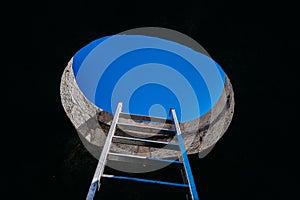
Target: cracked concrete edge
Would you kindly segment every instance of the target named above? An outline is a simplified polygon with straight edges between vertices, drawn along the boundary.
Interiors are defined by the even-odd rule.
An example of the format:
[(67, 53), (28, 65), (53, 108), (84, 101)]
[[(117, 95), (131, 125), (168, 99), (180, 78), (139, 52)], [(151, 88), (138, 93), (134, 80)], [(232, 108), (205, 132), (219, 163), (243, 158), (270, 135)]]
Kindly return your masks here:
[(76, 82), (75, 79), (72, 67), (73, 59), (73, 57), (68, 63), (68, 64), (63, 73), (61, 78), (60, 91), (61, 101), (65, 111), (68, 117), (69, 117), (76, 129), (86, 122), (89, 118), (93, 117), (97, 113), (101, 111), (101, 110), (92, 103), (83, 95)]
[[(235, 104), (234, 97), (234, 93), (230, 81), (227, 76), (226, 79), (224, 90), (219, 100), (207, 114), (191, 122), (184, 123), (182, 128), (186, 135), (194, 135), (196, 131), (197, 133), (193, 141), (191, 137), (186, 137), (188, 141), (184, 141), (190, 143), (189, 148), (187, 152), (192, 154), (204, 151), (211, 149), (224, 134), (227, 130), (230, 124), (233, 117)], [(198, 130), (190, 130), (195, 124), (199, 126)]]

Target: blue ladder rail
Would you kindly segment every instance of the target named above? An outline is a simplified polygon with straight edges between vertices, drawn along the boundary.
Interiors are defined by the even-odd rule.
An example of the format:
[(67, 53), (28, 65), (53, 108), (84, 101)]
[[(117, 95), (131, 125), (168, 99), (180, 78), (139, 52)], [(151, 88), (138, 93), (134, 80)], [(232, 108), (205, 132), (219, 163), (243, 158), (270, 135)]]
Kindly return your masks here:
[(180, 187), (190, 187), (187, 184), (177, 183), (168, 182), (164, 181), (153, 180), (147, 179), (138, 178), (122, 176), (111, 175), (107, 174), (103, 174), (102, 177), (107, 178), (119, 179), (124, 180), (133, 181), (149, 183), (159, 184), (164, 185)]

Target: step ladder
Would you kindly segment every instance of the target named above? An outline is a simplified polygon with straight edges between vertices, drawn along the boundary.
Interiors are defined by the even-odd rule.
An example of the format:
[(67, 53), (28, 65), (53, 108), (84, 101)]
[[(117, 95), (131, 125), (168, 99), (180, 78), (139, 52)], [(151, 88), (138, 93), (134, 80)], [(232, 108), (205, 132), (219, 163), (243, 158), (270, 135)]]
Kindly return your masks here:
[[(104, 145), (88, 192), (86, 200), (93, 200), (96, 192), (100, 189), (101, 178), (117, 179), (127, 181), (134, 181), (155, 184), (159, 184), (167, 186), (184, 188), (188, 190), (187, 199), (192, 200), (199, 200), (192, 173), (185, 147), (179, 124), (176, 114), (175, 109), (171, 109), (170, 112), (173, 120), (168, 120), (161, 118), (128, 114), (121, 112), (122, 108), (122, 102), (119, 102), (117, 107)], [(153, 164), (163, 162), (175, 164), (179, 165), (182, 169), (182, 179), (184, 183), (177, 183), (139, 178), (106, 174), (103, 173), (109, 156), (117, 156), (120, 160), (125, 159), (128, 161)], [(150, 147), (159, 148), (163, 148), (178, 151), (178, 160), (172, 160), (135, 155), (111, 152), (110, 149), (112, 143), (117, 143)], [(120, 127), (129, 129), (134, 132), (135, 131), (145, 132), (145, 134), (154, 133), (158, 134), (173, 135), (177, 138), (177, 143), (158, 141), (135, 137), (115, 136), (117, 125)], [(144, 127), (134, 124), (128, 124), (119, 122), (120, 117), (139, 121), (148, 121), (160, 123), (171, 123), (176, 128), (172, 130), (165, 128)]]

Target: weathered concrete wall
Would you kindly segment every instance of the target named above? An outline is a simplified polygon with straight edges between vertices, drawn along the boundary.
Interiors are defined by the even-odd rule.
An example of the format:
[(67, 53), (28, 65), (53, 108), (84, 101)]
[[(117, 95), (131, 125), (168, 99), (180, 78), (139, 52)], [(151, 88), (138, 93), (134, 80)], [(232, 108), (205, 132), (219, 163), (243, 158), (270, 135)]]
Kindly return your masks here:
[[(97, 107), (84, 96), (76, 83), (72, 68), (73, 57), (69, 62), (62, 75), (61, 80), (60, 91), (62, 104), (67, 115), (76, 129), (84, 145), (93, 156), (98, 159), (106, 138), (107, 133), (113, 116), (100, 108)], [(203, 157), (210, 150), (226, 131), (232, 119), (234, 108), (234, 95), (232, 87), (228, 78), (226, 78), (225, 88), (220, 99), (206, 115), (192, 121), (183, 123), (180, 124), (187, 149), (188, 154), (200, 153)], [(173, 151), (160, 149), (118, 144), (118, 145), (112, 144), (112, 151), (123, 152), (163, 158), (168, 157), (175, 157), (178, 155)], [(126, 134), (123, 131), (118, 129), (116, 135), (122, 135)], [(173, 138), (163, 138), (162, 141), (171, 140)], [(158, 125), (152, 125), (144, 123), (144, 125), (153, 126), (160, 126)]]

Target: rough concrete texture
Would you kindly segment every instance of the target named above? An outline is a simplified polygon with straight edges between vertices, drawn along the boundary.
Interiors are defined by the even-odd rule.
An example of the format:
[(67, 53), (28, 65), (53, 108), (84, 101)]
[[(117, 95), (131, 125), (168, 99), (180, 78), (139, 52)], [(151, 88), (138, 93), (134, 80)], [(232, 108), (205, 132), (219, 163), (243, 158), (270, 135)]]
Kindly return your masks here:
[[(80, 138), (87, 149), (94, 157), (98, 159), (106, 138), (113, 116), (100, 108), (97, 107), (84, 96), (76, 83), (72, 68), (73, 57), (69, 62), (62, 75), (60, 89), (61, 101), (65, 111), (78, 133)], [(228, 78), (226, 78), (225, 88), (219, 100), (209, 112), (203, 116), (192, 121), (179, 124), (181, 128), (188, 154), (200, 153), (199, 155), (203, 157), (207, 154), (226, 131), (232, 119), (234, 108), (234, 95), (232, 87)], [(111, 151), (135, 154), (161, 158), (172, 157), (176, 157), (177, 155), (176, 151), (122, 144), (112, 144)], [(121, 119), (127, 122), (141, 124), (144, 126), (150, 126), (161, 127), (161, 125), (138, 122), (130, 119)], [(156, 140), (177, 142), (171, 137), (162, 137), (160, 138), (155, 138)], [(127, 135), (126, 131), (117, 128), (116, 135)], [(172, 128), (171, 124), (168, 128)]]

